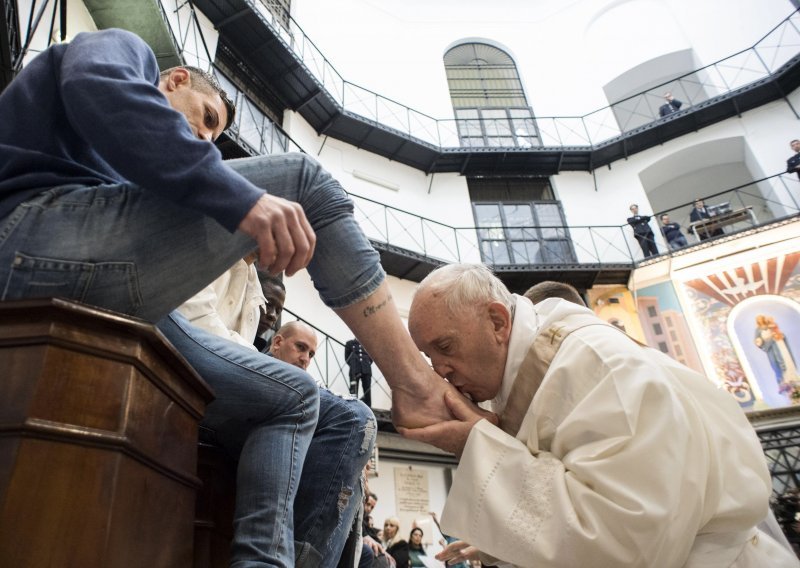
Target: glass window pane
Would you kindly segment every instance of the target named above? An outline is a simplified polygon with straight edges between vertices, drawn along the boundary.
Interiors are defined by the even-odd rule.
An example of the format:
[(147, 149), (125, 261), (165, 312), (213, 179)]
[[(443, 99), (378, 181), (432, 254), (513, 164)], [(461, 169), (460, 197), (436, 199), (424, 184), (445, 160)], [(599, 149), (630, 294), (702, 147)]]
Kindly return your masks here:
[(475, 204), (475, 216), (476, 222), (479, 227), (485, 227), (489, 226), (493, 227), (502, 226), (502, 219), (500, 213), (500, 209), (498, 204)]
[(566, 238), (566, 234), (565, 223), (562, 217), (560, 209), (557, 204), (540, 203), (535, 203), (534, 207), (538, 224), (541, 228), (542, 237), (547, 238), (561, 239)]
[(482, 260), (487, 264), (510, 264), (507, 246), (505, 241), (482, 241), (481, 244)]
[(513, 256), (513, 264), (523, 264), (527, 265), (536, 263), (539, 255), (540, 247), (540, 243), (537, 241), (511, 241), (511, 245)]
[(503, 223), (501, 217), (499, 205), (495, 204), (475, 204), (475, 214), (476, 224), (479, 228), (478, 233), (480, 239), (506, 239), (505, 234), (502, 227)]
[(479, 120), (458, 120), (457, 123), (459, 132), (461, 136), (474, 136), (483, 137), (483, 133), (481, 129), (481, 124)]
[(517, 119), (531, 118), (533, 117), (531, 109), (527, 108), (511, 108), (507, 110), (511, 117)]
[(503, 213), (504, 213), (507, 225), (511, 227), (531, 227), (535, 225), (533, 214), (530, 205), (526, 204), (503, 204)]
[(461, 147), (483, 147), (486, 145), (483, 136), (477, 137), (461, 137)]
[(250, 101), (245, 100), (240, 107), (240, 115), (241, 119), (239, 133), (241, 138), (249, 144), (250, 146), (258, 151), (261, 147), (261, 128), (264, 118), (258, 111)]
[(515, 147), (514, 139), (510, 137), (489, 137), (485, 139), (485, 146), (498, 148)]
[(498, 119), (507, 120), (508, 117), (505, 109), (481, 109), (481, 117), (485, 119)]
[(513, 119), (512, 124), (513, 130), (515, 135), (520, 136), (535, 136), (536, 132), (534, 123), (534, 119)]
[(568, 241), (558, 240), (545, 240), (542, 242), (544, 261), (550, 263), (570, 263), (575, 261)]

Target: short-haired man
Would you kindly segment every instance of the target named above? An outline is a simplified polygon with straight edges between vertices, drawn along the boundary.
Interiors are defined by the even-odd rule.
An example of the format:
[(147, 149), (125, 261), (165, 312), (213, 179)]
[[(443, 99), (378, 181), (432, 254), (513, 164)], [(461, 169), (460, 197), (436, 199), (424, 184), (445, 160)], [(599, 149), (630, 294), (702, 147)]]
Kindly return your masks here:
[(671, 222), (669, 214), (661, 214), (661, 230), (670, 248), (674, 250), (688, 246), (688, 242), (685, 235), (681, 232), (679, 223)]
[(674, 98), (671, 92), (665, 92), (664, 97), (665, 103), (659, 107), (659, 113), (660, 117), (668, 116), (673, 113), (678, 111), (682, 105), (681, 101)]
[(543, 281), (531, 287), (525, 292), (524, 297), (528, 298), (533, 304), (537, 304), (542, 301), (549, 298), (560, 298), (582, 306), (586, 305), (584, 300), (576, 288), (567, 283), (554, 281)]
[[(216, 392), (217, 398), (207, 409), (206, 425), (217, 430), (218, 439), (240, 459), (231, 564), (304, 565), (305, 542), (298, 560), (294, 550), (292, 506), (319, 405), (319, 390), (304, 372), (276, 362), (252, 349), (193, 326), (174, 309), (256, 249), (260, 265), (272, 274), (293, 274), (306, 267), (324, 302), (338, 314), (369, 351), (393, 391), (393, 418), (411, 426), (432, 423), (449, 415), (439, 394), (450, 388), (444, 381), (425, 380), (434, 374), (411, 342), (393, 301), (377, 254), (353, 217), (353, 205), (340, 184), (314, 160), (303, 154), (268, 155), (225, 162), (212, 143), (235, 118), (225, 93), (210, 78), (181, 66), (160, 73), (155, 53), (139, 37), (119, 29), (80, 33), (70, 42), (52, 46), (32, 60), (0, 94), (0, 260), (1, 300), (62, 296), (156, 322), (163, 333)], [(274, 404), (273, 389), (277, 384), (288, 400), (278, 413), (264, 411)], [(272, 435), (277, 429), (292, 435)]]
[(795, 139), (790, 142), (790, 147), (796, 153), (787, 160), (787, 173), (796, 173), (800, 179), (800, 140)]
[(556, 298), (535, 304), (513, 294), (483, 265), (449, 265), (435, 270), (419, 285), (409, 313), (409, 330), (417, 346), (429, 356), (434, 369), (475, 402), (489, 401), (495, 416), (448, 392), (446, 399), (457, 419), (417, 430), (400, 430), (406, 436), (434, 444), (461, 457), (442, 517), (442, 530), (476, 546), (489, 564), (507, 563), (523, 567), (546, 566), (650, 567), (657, 566), (797, 567), (794, 554), (754, 527), (768, 515), (771, 480), (758, 439), (735, 399), (702, 376), (654, 349), (644, 348), (585, 308)]
[(293, 321), (285, 324), (277, 331), (273, 338), (269, 353), (276, 358), (306, 371), (316, 352), (318, 342), (316, 333), (313, 328), (301, 321)]

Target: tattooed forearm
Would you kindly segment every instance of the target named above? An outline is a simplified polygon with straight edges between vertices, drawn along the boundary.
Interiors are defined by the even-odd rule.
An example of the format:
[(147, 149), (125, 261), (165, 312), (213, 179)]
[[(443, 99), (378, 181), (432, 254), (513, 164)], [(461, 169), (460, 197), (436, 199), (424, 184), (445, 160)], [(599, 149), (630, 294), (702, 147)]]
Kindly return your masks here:
[(367, 318), (372, 315), (376, 313), (380, 310), (392, 299), (392, 295), (388, 295), (383, 301), (376, 305), (372, 306), (368, 306), (363, 310), (363, 314), (365, 318)]

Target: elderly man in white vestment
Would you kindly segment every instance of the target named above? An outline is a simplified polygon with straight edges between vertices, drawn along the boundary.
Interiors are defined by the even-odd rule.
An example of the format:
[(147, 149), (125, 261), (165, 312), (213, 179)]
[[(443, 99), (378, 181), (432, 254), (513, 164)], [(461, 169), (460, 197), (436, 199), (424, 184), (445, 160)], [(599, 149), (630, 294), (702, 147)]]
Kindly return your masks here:
[(451, 392), (444, 396), (456, 419), (417, 430), (400, 429), (403, 434), (455, 453), (461, 457), (441, 520), (442, 530), (479, 548), (484, 563), (530, 567), (797, 567), (796, 556), (755, 527), (767, 516), (771, 481), (758, 439), (735, 400), (704, 377), (655, 350), (644, 347), (582, 306), (554, 298), (533, 305), (528, 299), (513, 295), (483, 265), (449, 265), (432, 272), (419, 286), (410, 309), (409, 329), (417, 346), (430, 357), (434, 369), (475, 402), (489, 401), (493, 415)]

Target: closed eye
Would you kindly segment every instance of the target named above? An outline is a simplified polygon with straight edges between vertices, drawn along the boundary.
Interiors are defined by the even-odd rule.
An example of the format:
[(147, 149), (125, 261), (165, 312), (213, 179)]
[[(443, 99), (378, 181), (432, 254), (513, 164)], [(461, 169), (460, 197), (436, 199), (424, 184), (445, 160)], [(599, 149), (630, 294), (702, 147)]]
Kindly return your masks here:
[(210, 107), (206, 107), (205, 117), (204, 118), (205, 126), (211, 130), (215, 131), (219, 125), (219, 118), (216, 112)]

